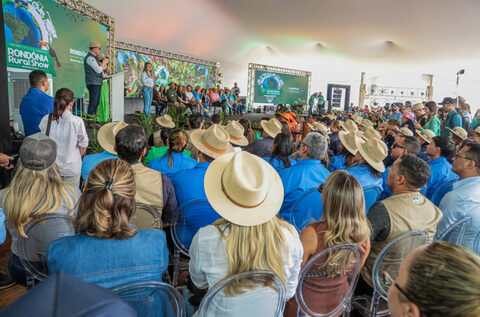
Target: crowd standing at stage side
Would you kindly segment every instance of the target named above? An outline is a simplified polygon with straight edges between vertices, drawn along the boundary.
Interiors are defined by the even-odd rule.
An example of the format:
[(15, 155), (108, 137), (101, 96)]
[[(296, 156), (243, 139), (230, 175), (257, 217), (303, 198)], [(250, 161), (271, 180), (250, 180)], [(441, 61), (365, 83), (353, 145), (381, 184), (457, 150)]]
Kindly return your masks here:
[[(474, 316), (480, 315), (480, 256), (474, 253), (480, 229), (480, 110), (471, 116), (466, 99), (445, 97), (440, 103), (396, 103), (382, 107), (353, 107), (339, 112), (327, 111), (321, 92), (311, 96), (306, 117), (294, 112), (278, 113), (261, 121), (257, 137), (249, 119), (223, 121), (219, 115), (212, 116), (212, 124), (206, 128), (205, 113), (216, 107), (233, 116), (242, 115), (245, 110), (238, 99), (240, 91), (236, 83), (232, 89), (185, 87), (171, 82), (168, 88), (153, 86), (150, 67), (146, 66), (144, 80), (147, 85), (145, 112), (152, 103), (156, 108), (158, 129), (148, 141), (141, 126), (114, 121), (102, 126), (95, 137), (104, 152), (84, 156), (89, 141), (83, 121), (71, 113), (73, 95), (67, 87), (57, 91), (54, 99), (31, 98), (31, 94), (44, 94), (46, 75), (33, 71), (30, 76), (32, 89), (20, 106), (26, 131), (32, 131), (22, 143), (11, 184), (0, 192), (0, 204), (12, 242), (9, 272), (17, 284), (26, 285), (31, 275), (21, 259), (43, 253), (49, 274), (64, 272), (90, 283), (109, 288), (141, 280), (161, 281), (171, 262), (177, 238), (189, 251), (189, 276), (182, 292), (187, 302), (188, 316), (193, 315), (206, 292), (222, 279), (247, 271), (266, 270), (275, 273), (285, 285), (286, 307), (284, 316), (296, 316), (298, 306), (295, 297), (301, 269), (318, 253), (338, 244), (351, 243), (359, 247), (361, 272), (355, 295), (373, 294), (372, 269), (381, 250), (401, 234), (416, 230), (425, 230), (428, 243), (406, 256), (389, 291), (388, 302), (392, 316)], [(352, 268), (351, 259), (333, 256), (326, 261), (328, 267), (310, 282), (326, 290), (321, 293), (312, 288), (304, 292), (305, 299), (314, 302), (313, 307), (319, 313), (327, 313), (338, 306), (346, 293)], [(50, 227), (33, 249), (24, 249), (25, 229), (32, 223), (53, 215), (72, 217), (73, 222)], [(227, 289), (219, 302), (237, 298), (239, 307), (251, 307), (252, 298), (240, 294), (251, 285), (241, 281)], [(439, 241), (455, 223), (467, 216), (469, 220), (457, 245)], [(173, 107), (189, 107), (188, 131), (182, 130), (164, 110)], [(164, 226), (145, 225), (150, 219), (136, 208), (138, 203), (150, 205)], [(12, 168), (12, 158), (0, 153), (0, 168)], [(220, 304), (211, 316), (229, 315)], [(35, 114), (41, 102), (45, 111)], [(313, 111), (318, 98), (318, 112)]]

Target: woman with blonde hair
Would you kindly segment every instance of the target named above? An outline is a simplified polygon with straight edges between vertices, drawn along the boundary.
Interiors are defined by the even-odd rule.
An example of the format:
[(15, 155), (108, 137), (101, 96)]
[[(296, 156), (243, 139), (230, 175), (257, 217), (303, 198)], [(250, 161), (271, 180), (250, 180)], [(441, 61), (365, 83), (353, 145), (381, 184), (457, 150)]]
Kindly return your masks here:
[(411, 252), (405, 259), (400, 266), (398, 277), (389, 288), (388, 295), (388, 305), (392, 317), (410, 316), (415, 317), (441, 317), (445, 316), (466, 317), (475, 317), (480, 316), (480, 256), (469, 250), (460, 246), (440, 241), (435, 242), (420, 247)]
[[(345, 171), (338, 170), (332, 173), (320, 187), (322, 195), (323, 215), (319, 222), (314, 223), (302, 230), (300, 236), (304, 250), (302, 266), (306, 264), (311, 257), (328, 248), (339, 244), (350, 243), (358, 245), (361, 251), (361, 266), (363, 266), (370, 249), (370, 229), (366, 218), (364, 197), (362, 187), (355, 177), (350, 175)], [(320, 294), (318, 288), (305, 285), (303, 289), (303, 297), (315, 313), (328, 313), (338, 306), (338, 300), (343, 298), (348, 290), (348, 276), (350, 265), (336, 266), (335, 273), (330, 271), (328, 277), (320, 277), (314, 282), (324, 290)], [(288, 301), (285, 311), (285, 316), (297, 316), (297, 302), (293, 299)]]
[(245, 118), (241, 118), (240, 120), (239, 118), (239, 122), (244, 128), (244, 135), (247, 139), (249, 142), (249, 143), (245, 148), (252, 144), (255, 140), (255, 134), (252, 128), (252, 125), (250, 120)]
[(193, 159), (184, 155), (183, 153), (188, 143), (188, 136), (184, 131), (180, 129), (176, 129), (171, 132), (167, 140), (167, 145), (168, 147), (167, 154), (159, 158), (153, 159), (148, 165), (148, 167), (163, 173), (168, 176), (182, 170), (190, 169), (196, 166), (197, 162)]
[(143, 280), (151, 280), (162, 281), (162, 276), (168, 265), (168, 253), (165, 232), (154, 229), (138, 230), (129, 224), (130, 219), (136, 210), (135, 193), (135, 177), (131, 166), (125, 161), (118, 159), (110, 159), (101, 162), (92, 170), (87, 180), (84, 192), (79, 202), (74, 227), (77, 233), (75, 236), (65, 237), (52, 242), (47, 249), (47, 261), (49, 273), (66, 272), (87, 282), (96, 284), (106, 288), (110, 288), (131, 282)]
[[(25, 227), (29, 224), (42, 220), (45, 216), (58, 215), (72, 216), (81, 191), (66, 183), (62, 182), (55, 162), (57, 154), (57, 146), (54, 141), (42, 133), (37, 133), (26, 138), (23, 142), (19, 152), (19, 160), (12, 180), (9, 187), (0, 192), (0, 205), (7, 219), (5, 224), (12, 237), (12, 243), (11, 247), (12, 255), (9, 260), (8, 269), (11, 276), (18, 284), (26, 285), (26, 270), (20, 261), (19, 255), (29, 260), (31, 259), (43, 259), (48, 243), (65, 235), (74, 234), (73, 226), (66, 224), (49, 227), (49, 232), (43, 236), (26, 236)], [(21, 239), (30, 239), (36, 246), (35, 250), (22, 250)], [(45, 265), (41, 260), (37, 263), (39, 268)]]
[[(223, 217), (212, 225), (201, 228), (194, 237), (190, 249), (190, 286), (185, 292), (194, 291), (198, 289), (207, 290), (221, 280), (242, 272), (257, 270), (265, 270), (275, 273), (283, 282), (286, 288), (286, 298), (292, 298), (295, 293), (303, 250), (296, 230), (288, 223), (275, 217), (283, 202), (283, 187), (281, 179), (270, 164), (255, 155), (244, 151), (221, 155), (212, 162), (207, 170), (204, 183), (207, 198), (212, 207)], [(248, 310), (262, 309), (260, 303), (252, 304), (259, 292), (248, 293), (255, 287), (247, 281), (240, 281), (225, 290), (226, 296), (234, 299), (228, 299), (229, 305), (223, 305), (221, 301), (228, 300), (223, 296), (218, 296), (214, 311), (209, 311), (209, 316), (248, 316)], [(195, 303), (195, 298), (190, 298), (189, 303)]]

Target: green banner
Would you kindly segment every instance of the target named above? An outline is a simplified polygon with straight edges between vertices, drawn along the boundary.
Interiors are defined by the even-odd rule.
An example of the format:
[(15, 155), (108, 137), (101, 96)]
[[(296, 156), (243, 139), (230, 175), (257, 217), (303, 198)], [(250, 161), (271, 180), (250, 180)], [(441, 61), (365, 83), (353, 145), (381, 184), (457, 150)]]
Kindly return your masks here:
[(275, 72), (257, 70), (255, 73), (255, 81), (254, 102), (257, 103), (282, 104), (299, 105), (306, 104), (308, 96), (308, 88), (309, 76), (301, 76)]
[(49, 52), (45, 50), (38, 49), (31, 47), (10, 42), (6, 42), (7, 54), (7, 67), (12, 67), (25, 69), (32, 70), (41, 70), (48, 73), (52, 74), (52, 76), (56, 76), (54, 68), (51, 61)]

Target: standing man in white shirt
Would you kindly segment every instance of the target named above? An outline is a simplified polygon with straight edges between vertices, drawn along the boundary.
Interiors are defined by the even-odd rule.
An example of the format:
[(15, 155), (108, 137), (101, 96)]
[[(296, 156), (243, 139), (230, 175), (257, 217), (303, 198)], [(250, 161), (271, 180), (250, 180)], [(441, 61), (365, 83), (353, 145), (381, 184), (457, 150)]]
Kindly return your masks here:
[(99, 102), (103, 78), (104, 73), (103, 72), (107, 65), (111, 55), (110, 51), (106, 51), (106, 57), (100, 62), (98, 57), (101, 53), (101, 47), (99, 41), (92, 41), (89, 46), (90, 50), (86, 56), (84, 62), (85, 79), (87, 88), (89, 92), (89, 99), (88, 114), (93, 115), (96, 113)]

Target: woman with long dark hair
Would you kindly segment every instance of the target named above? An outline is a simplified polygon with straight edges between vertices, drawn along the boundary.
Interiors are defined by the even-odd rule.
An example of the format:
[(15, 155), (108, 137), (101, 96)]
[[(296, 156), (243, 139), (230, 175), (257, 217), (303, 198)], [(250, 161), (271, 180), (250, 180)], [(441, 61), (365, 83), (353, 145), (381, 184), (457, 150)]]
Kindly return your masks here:
[(144, 112), (149, 115), (153, 97), (154, 78), (154, 74), (152, 69), (152, 65), (150, 62), (146, 62), (144, 66), (141, 77), (143, 86), (142, 91), (142, 95), (144, 103)]
[(439, 118), (437, 114), (438, 114), (438, 108), (437, 104), (433, 101), (428, 101), (425, 105), (424, 111), (427, 118), (426, 123), (421, 130), (426, 129), (428, 129), (435, 133), (435, 135), (440, 135), (441, 127), (441, 123)]
[(197, 163), (195, 160), (186, 156), (182, 153), (185, 149), (188, 143), (188, 136), (183, 130), (177, 129), (170, 133), (167, 142), (168, 149), (167, 154), (159, 158), (152, 160), (148, 165), (148, 167), (163, 173), (167, 175), (175, 173), (181, 170), (189, 169), (195, 167)]
[(43, 117), (39, 126), (40, 130), (56, 142), (58, 147), (56, 161), (62, 180), (70, 184), (78, 187), (80, 182), (82, 161), (82, 157), (85, 152), (89, 142), (88, 136), (86, 132), (85, 125), (82, 119), (74, 115), (70, 111), (74, 103), (74, 96), (73, 91), (67, 88), (61, 88), (56, 93), (54, 101), (54, 108), (52, 113)]
[(274, 140), (272, 151), (272, 157), (263, 157), (268, 162), (277, 170), (291, 167), (297, 162), (289, 157), (292, 152), (292, 140), (291, 136), (287, 135), (288, 134), (282, 132), (277, 135)]

